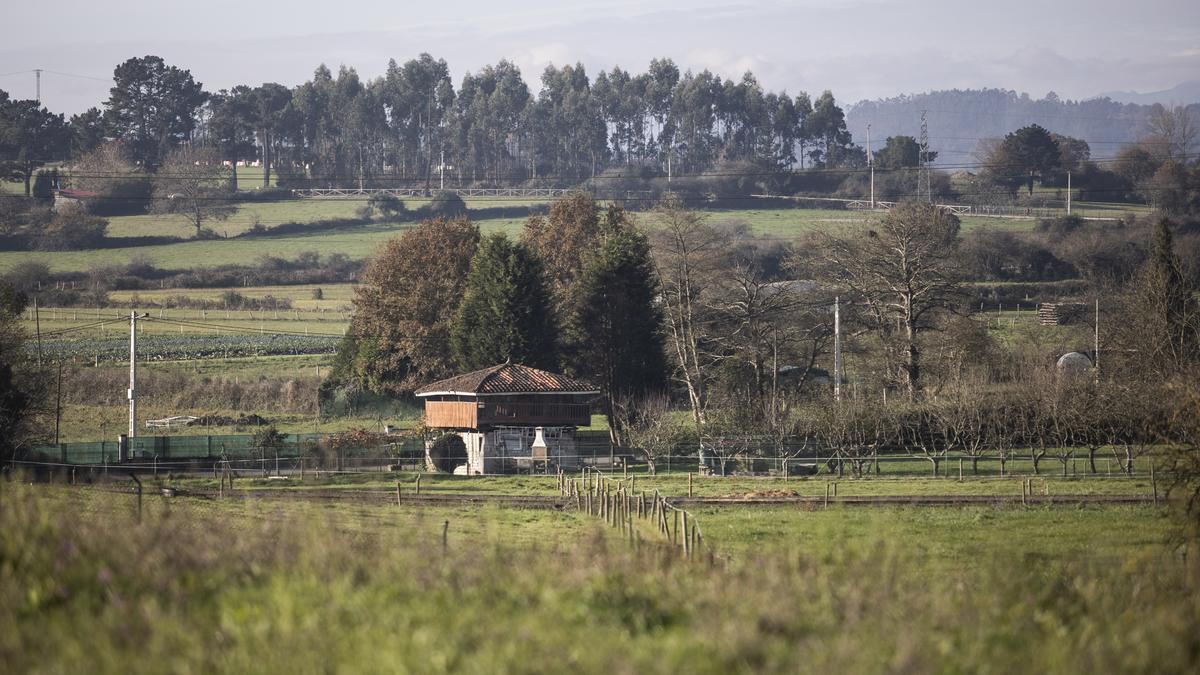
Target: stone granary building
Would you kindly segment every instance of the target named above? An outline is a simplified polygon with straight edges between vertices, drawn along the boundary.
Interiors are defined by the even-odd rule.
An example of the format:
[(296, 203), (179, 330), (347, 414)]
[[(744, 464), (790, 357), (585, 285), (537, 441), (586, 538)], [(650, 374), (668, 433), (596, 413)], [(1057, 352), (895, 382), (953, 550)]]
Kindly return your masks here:
[(566, 470), (576, 469), (582, 464), (576, 449), (575, 433), (578, 427), (591, 424), (591, 404), (600, 392), (591, 385), (569, 377), (517, 364), (506, 363), (425, 385), (414, 393), (424, 400), (426, 426), (433, 430), (456, 435), (462, 442), (461, 446), (452, 438), (443, 440), (434, 453), (433, 438), (426, 443), (427, 462), (436, 468), (460, 474), (473, 475), (525, 471), (546, 471), (560, 467)]

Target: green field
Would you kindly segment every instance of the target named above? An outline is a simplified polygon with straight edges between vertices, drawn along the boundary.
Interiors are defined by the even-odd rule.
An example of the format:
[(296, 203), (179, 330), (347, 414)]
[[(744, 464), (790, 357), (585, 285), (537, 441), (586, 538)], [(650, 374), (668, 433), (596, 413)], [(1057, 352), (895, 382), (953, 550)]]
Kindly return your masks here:
[(1163, 510), (1154, 508), (1014, 509), (724, 510), (698, 513), (707, 542), (692, 560), (648, 536), (635, 546), (585, 513), (490, 506), (402, 507), (378, 503), (147, 498), (139, 520), (134, 495), (13, 483), (0, 485), (0, 657), (13, 672), (556, 672), (565, 666), (582, 673), (947, 672), (1194, 672), (1200, 657), (1200, 605), (1187, 577), (1195, 568), (1168, 545), (1173, 526)]
[[(32, 260), (44, 262), (57, 272), (85, 271), (94, 267), (123, 265), (137, 256), (167, 270), (226, 264), (252, 265), (264, 254), (281, 257), (294, 257), (301, 252), (342, 253), (356, 259), (367, 257), (382, 243), (413, 223), (373, 223), (307, 234), (269, 235), (97, 250), (58, 252), (0, 252), (0, 270), (5, 270), (20, 262)], [(831, 209), (725, 209), (706, 212), (711, 223), (746, 224), (757, 235), (790, 240), (808, 231), (859, 226), (875, 218), (877, 214)], [(310, 222), (331, 218), (351, 217), (362, 202), (351, 200), (310, 199), (308, 200), (242, 204), (232, 220), (214, 224), (215, 230), (233, 235), (246, 231), (256, 222), (269, 226), (291, 221)], [(114, 236), (190, 236), (184, 224), (149, 215), (113, 218), (109, 233)], [(488, 217), (484, 210), (500, 207), (527, 207), (545, 203), (528, 200), (481, 199), (468, 201), (483, 233), (499, 231), (517, 235), (524, 222), (524, 217)], [(1029, 230), (1035, 221), (1028, 219), (994, 218), (968, 216), (963, 218), (964, 230), (980, 227), (1015, 230)]]

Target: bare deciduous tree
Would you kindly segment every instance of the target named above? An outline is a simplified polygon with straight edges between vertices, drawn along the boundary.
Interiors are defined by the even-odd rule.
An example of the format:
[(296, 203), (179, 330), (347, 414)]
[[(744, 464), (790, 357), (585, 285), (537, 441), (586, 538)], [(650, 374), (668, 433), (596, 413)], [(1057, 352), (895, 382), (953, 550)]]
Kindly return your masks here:
[(666, 326), (668, 351), (673, 359), (676, 379), (686, 388), (691, 414), (701, 440), (701, 463), (704, 459), (704, 427), (708, 418), (709, 390), (713, 364), (712, 343), (719, 316), (712, 306), (727, 267), (728, 234), (708, 225), (700, 214), (686, 208), (678, 197), (669, 194), (658, 207), (653, 221), (656, 226), (650, 233), (656, 270), (661, 286), (661, 296)]
[(672, 451), (685, 434), (684, 426), (679, 419), (671, 413), (668, 397), (663, 394), (651, 394), (634, 398), (624, 397), (613, 407), (629, 449), (637, 453), (646, 462), (649, 473), (655, 476), (658, 463)]
[(1168, 107), (1155, 103), (1146, 119), (1147, 136), (1142, 139), (1141, 143), (1147, 150), (1161, 161), (1186, 159), (1200, 136), (1200, 123), (1190, 107), (1178, 106)]
[(175, 150), (170, 153), (154, 178), (152, 212), (159, 214), (173, 214), (182, 216), (194, 227), (197, 239), (201, 236), (203, 223), (213, 220), (224, 220), (236, 212), (236, 207), (229, 201), (227, 190), (220, 186), (226, 173), (218, 153), (213, 149), (188, 145)]
[(954, 309), (962, 297), (957, 272), (950, 254), (958, 242), (959, 221), (951, 212), (928, 204), (910, 202), (898, 205), (867, 232), (851, 235), (824, 236), (827, 255), (825, 267), (828, 277), (844, 285), (864, 308), (861, 314), (868, 327), (878, 335), (896, 380), (911, 401), (916, 400), (921, 384), (921, 333), (935, 329), (937, 315)]

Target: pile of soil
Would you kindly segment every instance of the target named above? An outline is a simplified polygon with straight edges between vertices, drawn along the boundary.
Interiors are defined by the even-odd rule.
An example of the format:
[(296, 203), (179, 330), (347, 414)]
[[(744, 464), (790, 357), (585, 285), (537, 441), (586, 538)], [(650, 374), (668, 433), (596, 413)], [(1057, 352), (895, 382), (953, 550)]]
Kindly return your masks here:
[(189, 424), (189, 426), (265, 426), (270, 424), (269, 420), (256, 414), (239, 417), (235, 417), (219, 415), (206, 415), (198, 418)]
[(763, 491), (754, 491), (729, 495), (725, 498), (753, 500), (756, 499), (782, 498), (792, 498), (801, 496), (798, 492), (790, 490), (765, 490)]

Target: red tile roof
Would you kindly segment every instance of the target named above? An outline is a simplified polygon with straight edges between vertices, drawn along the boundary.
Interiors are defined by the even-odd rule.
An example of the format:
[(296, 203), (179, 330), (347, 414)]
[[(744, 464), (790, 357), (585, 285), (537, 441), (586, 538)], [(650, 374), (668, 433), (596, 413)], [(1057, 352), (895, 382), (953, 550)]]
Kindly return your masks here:
[(598, 393), (597, 389), (591, 384), (562, 375), (517, 364), (506, 363), (450, 378), (429, 384), (416, 390), (415, 395), (420, 396), (443, 392), (453, 392), (469, 394), (524, 393)]

